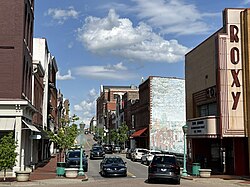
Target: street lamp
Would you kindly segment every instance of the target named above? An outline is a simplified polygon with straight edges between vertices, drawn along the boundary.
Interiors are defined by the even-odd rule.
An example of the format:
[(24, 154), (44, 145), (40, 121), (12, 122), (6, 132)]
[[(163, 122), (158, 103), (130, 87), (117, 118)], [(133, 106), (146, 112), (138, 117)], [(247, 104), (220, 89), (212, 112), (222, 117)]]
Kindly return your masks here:
[(186, 146), (186, 135), (188, 130), (188, 126), (186, 123), (183, 127), (182, 125), (182, 129), (184, 134), (184, 152), (183, 167), (182, 176), (187, 176), (186, 163), (186, 151), (187, 153)]
[(80, 134), (79, 138), (80, 148), (80, 166), (78, 174), (79, 176), (83, 176), (85, 175), (84, 173), (82, 161), (83, 161), (82, 155), (83, 157), (83, 137), (84, 131), (83, 133), (85, 124), (80, 124)]

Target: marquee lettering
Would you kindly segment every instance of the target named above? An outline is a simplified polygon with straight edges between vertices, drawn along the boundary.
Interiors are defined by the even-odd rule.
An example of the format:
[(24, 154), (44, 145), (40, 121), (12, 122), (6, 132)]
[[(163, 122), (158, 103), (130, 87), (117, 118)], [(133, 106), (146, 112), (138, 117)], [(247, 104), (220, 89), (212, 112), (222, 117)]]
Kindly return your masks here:
[[(236, 46), (235, 46), (230, 49), (230, 60), (232, 64), (237, 65), (240, 61), (240, 51), (238, 47)], [(239, 43), (239, 38), (238, 36), (239, 32), (239, 28), (235, 25), (230, 25), (230, 42), (233, 43)], [(240, 70), (241, 69), (234, 69), (230, 71), (232, 72), (231, 73), (233, 78), (233, 83), (232, 81), (231, 87), (240, 87), (241, 85), (240, 81), (238, 77)], [(232, 110), (236, 110), (238, 105), (239, 100), (241, 93), (242, 92), (231, 92), (232, 97), (233, 99), (233, 103)]]
[(237, 47), (233, 47), (230, 52), (230, 58), (232, 63), (234, 64), (238, 64), (240, 59), (239, 56), (239, 49)]
[(232, 88), (234, 85), (234, 83), (236, 87), (240, 87), (240, 82), (238, 78), (238, 75), (240, 71), (239, 69), (236, 73), (236, 70), (231, 70), (231, 73), (233, 77), (233, 82), (231, 86)]
[(234, 101), (233, 104), (232, 110), (236, 110), (237, 108), (238, 103), (239, 99), (241, 93), (239, 92), (236, 93), (236, 96), (234, 92), (232, 92), (232, 96)]
[(238, 32), (239, 30), (237, 26), (235, 25), (230, 25), (230, 42), (234, 42), (238, 43), (239, 41)]

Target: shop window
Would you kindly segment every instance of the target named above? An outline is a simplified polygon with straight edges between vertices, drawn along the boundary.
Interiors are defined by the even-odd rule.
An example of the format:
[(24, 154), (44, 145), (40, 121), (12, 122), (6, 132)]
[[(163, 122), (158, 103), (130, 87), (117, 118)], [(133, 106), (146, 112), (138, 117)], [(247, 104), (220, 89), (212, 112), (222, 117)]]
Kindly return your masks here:
[(216, 103), (209, 103), (207, 104), (206, 104), (198, 106), (198, 110), (199, 116), (200, 117), (215, 115), (216, 117), (217, 113), (217, 107)]

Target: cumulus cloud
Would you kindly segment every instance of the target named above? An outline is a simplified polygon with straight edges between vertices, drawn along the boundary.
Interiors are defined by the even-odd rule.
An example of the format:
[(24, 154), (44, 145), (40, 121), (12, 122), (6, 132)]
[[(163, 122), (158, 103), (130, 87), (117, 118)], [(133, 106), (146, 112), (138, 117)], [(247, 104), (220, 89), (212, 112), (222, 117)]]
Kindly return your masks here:
[(138, 0), (131, 0), (137, 4), (133, 7), (137, 14), (140, 19), (144, 20), (152, 26), (160, 29), (162, 33), (167, 34), (188, 35), (209, 33), (211, 29), (209, 25), (204, 21), (204, 18), (207, 17), (221, 16), (221, 13), (212, 13), (200, 12), (194, 4), (188, 4), (181, 0), (156, 0), (152, 1)]
[(44, 14), (47, 15), (51, 16), (53, 20), (56, 20), (59, 24), (63, 24), (66, 20), (71, 19), (69, 18), (77, 19), (79, 15), (79, 11), (78, 13), (74, 8), (75, 7), (70, 6), (69, 8), (68, 6), (68, 9), (50, 8), (49, 7), (48, 11)]
[(58, 81), (59, 80), (70, 80), (75, 78), (73, 76), (72, 78), (71, 71), (72, 70), (68, 70), (68, 74), (65, 75), (61, 75), (59, 70), (56, 75)]
[(122, 62), (119, 63), (114, 65), (100, 66), (84, 66), (78, 67), (73, 70), (75, 74), (80, 76), (97, 79), (111, 79), (126, 80), (135, 78), (136, 76), (133, 72), (133, 71), (124, 66)]
[(243, 0), (243, 4), (250, 4), (250, 0)]
[(139, 61), (161, 62), (174, 63), (183, 60), (185, 54), (189, 49), (183, 45), (179, 44), (177, 40), (166, 40), (159, 35), (153, 32), (152, 28), (148, 24), (141, 22), (135, 27), (133, 27), (133, 23), (129, 19), (125, 18), (119, 18), (114, 9), (110, 9), (107, 17), (102, 18), (94, 17), (90, 16), (85, 19), (85, 23), (82, 28), (77, 29), (78, 36), (78, 40), (89, 50), (94, 53), (115, 55), (129, 60)]
[(88, 125), (93, 116), (95, 116), (96, 106), (96, 100), (98, 96), (98, 94), (95, 89), (90, 89), (86, 99), (81, 102), (78, 104), (74, 105), (74, 109), (73, 110), (78, 113), (78, 117), (79, 116), (81, 121)]

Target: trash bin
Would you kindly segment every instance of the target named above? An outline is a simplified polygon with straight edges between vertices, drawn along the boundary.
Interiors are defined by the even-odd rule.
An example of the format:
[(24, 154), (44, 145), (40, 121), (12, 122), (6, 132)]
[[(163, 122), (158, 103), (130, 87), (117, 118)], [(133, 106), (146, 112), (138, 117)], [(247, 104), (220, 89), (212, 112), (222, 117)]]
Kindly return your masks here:
[(192, 166), (192, 175), (198, 176), (199, 175), (200, 163), (193, 163)]
[(64, 176), (65, 175), (65, 171), (66, 163), (64, 162), (57, 162), (57, 166), (56, 171), (57, 176)]

